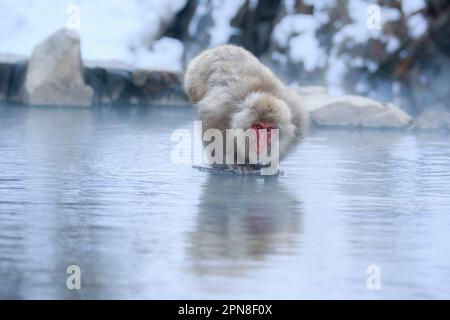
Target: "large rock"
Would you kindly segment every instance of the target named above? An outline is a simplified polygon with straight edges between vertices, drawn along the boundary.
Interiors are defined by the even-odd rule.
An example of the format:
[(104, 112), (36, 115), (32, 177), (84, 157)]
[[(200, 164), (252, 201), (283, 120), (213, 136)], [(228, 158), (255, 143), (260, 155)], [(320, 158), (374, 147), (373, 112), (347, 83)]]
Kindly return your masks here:
[(450, 112), (442, 111), (425, 111), (416, 118), (413, 122), (411, 126), (412, 129), (429, 130), (450, 130)]
[(323, 90), (316, 87), (305, 90), (296, 90), (302, 96), (304, 105), (308, 110), (314, 123), (320, 126), (357, 127), (380, 128), (403, 128), (408, 126), (411, 122), (411, 118), (408, 114), (398, 107), (390, 103), (384, 104), (365, 97), (348, 95), (337, 97), (328, 95)]
[(46, 39), (34, 48), (30, 61), (29, 61), (23, 90), (24, 98), (24, 102), (31, 105), (89, 106), (91, 106), (93, 94), (93, 90), (88, 86), (86, 86), (83, 76), (83, 69), (80, 51), (80, 42), (76, 33), (65, 29), (61, 29)]

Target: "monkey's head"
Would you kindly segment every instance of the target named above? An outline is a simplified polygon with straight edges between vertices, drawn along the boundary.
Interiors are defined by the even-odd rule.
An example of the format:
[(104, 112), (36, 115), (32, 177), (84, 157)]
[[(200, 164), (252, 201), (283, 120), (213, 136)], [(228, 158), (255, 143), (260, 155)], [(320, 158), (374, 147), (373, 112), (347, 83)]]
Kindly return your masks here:
[[(250, 137), (248, 153), (259, 156), (261, 153), (274, 152), (271, 149), (271, 139), (273, 130), (278, 128), (279, 138), (279, 154), (281, 158), (285, 151), (295, 138), (295, 127), (292, 122), (292, 115), (289, 107), (284, 101), (270, 94), (262, 92), (253, 92), (246, 97), (241, 103), (239, 111), (234, 114), (231, 119), (231, 127), (234, 129), (253, 130), (254, 134)], [(245, 156), (246, 146), (238, 143), (237, 148), (237, 153), (242, 156)]]

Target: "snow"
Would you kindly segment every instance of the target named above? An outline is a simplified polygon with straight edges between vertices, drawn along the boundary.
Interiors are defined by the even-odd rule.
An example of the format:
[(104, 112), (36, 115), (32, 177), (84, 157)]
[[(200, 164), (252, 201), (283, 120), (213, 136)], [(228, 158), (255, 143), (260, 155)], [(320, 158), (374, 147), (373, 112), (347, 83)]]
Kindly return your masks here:
[(195, 12), (189, 24), (188, 29), (189, 37), (194, 38), (199, 29), (199, 25), (201, 18), (202, 17), (207, 14), (209, 10), (208, 5), (208, 0), (198, 0), (197, 6), (195, 10)]
[(245, 0), (229, 0), (225, 1), (219, 0), (213, 0), (212, 16), (214, 23), (209, 33), (211, 38), (210, 42), (210, 46), (213, 47), (222, 44), (227, 43), (233, 33), (236, 32), (231, 25), (231, 20), (235, 17), (239, 10), (245, 2)]
[[(339, 31), (336, 34), (333, 40), (334, 44), (338, 45), (345, 41), (349, 41), (355, 44), (366, 44), (370, 38), (378, 39), (382, 36), (382, 32), (380, 30), (383, 24), (390, 21), (395, 21), (401, 19), (401, 14), (399, 10), (395, 8), (377, 6), (362, 0), (350, 0), (348, 6), (348, 12), (353, 22), (345, 26)], [(374, 22), (377, 22), (377, 18), (379, 18), (379, 26), (368, 27), (368, 23), (373, 15), (374, 17)], [(370, 8), (380, 10), (378, 11), (367, 10)], [(390, 47), (396, 46), (391, 42)]]
[(295, 0), (284, 0), (283, 2), (285, 12), (286, 10), (287, 15), (291, 15), (296, 13), (295, 6)]
[[(160, 35), (160, 26), (168, 23), (173, 15), (185, 5), (186, 0), (176, 0), (172, 1), (158, 0), (147, 1), (133, 0), (99, 0), (95, 1), (83, 0), (74, 1), (68, 0), (2, 0), (0, 15), (0, 52), (5, 52), (30, 56), (34, 46), (60, 28), (67, 27), (74, 27), (80, 36), (82, 55), (84, 59), (93, 60), (117, 60), (142, 67), (175, 68), (180, 68), (181, 62), (175, 60), (180, 58), (180, 43), (173, 39), (166, 39), (156, 40)], [(72, 9), (79, 7), (79, 26), (76, 25), (76, 10)], [(167, 56), (162, 55), (162, 51), (166, 51)]]
[(318, 42), (314, 35), (310, 33), (305, 33), (298, 36), (293, 37), (290, 41), (290, 45), (291, 49), (290, 54), (292, 61), (297, 62), (303, 62), (304, 67), (306, 71), (312, 71), (318, 68), (324, 67), (326, 62), (326, 55), (320, 47)]
[(182, 61), (184, 50), (184, 46), (180, 40), (167, 37), (163, 37), (152, 44), (152, 50), (140, 47), (135, 56), (136, 58), (134, 63), (134, 67), (152, 69), (156, 70), (181, 71), (183, 68)]
[(346, 55), (339, 55), (340, 48), (345, 42), (348, 46), (352, 47), (358, 44), (366, 44), (369, 38), (378, 36), (379, 32), (376, 28), (367, 28), (367, 22), (369, 17), (368, 13), (373, 14), (368, 8), (373, 4), (358, 0), (350, 0), (348, 3), (348, 12), (352, 22), (340, 28), (334, 36), (332, 41), (333, 45), (328, 61), (328, 69), (326, 73), (325, 80), (331, 94), (335, 95), (339, 95), (343, 94), (342, 85), (346, 73), (353, 61)]
[(408, 18), (407, 23), (409, 33), (413, 38), (417, 38), (421, 36), (425, 33), (428, 28), (428, 23), (424, 16), (420, 14), (416, 14)]
[[(397, 9), (384, 6), (379, 6), (369, 2), (361, 0), (350, 0), (348, 4), (348, 12), (353, 22), (346, 25), (339, 30), (333, 37), (333, 46), (334, 48), (331, 52), (328, 63), (329, 67), (326, 76), (326, 83), (329, 87), (330, 92), (334, 94), (342, 94), (343, 92), (341, 88), (344, 78), (349, 66), (354, 65), (355, 56), (354, 58), (339, 54), (339, 48), (345, 44), (349, 47), (360, 45), (366, 45), (370, 39), (377, 39), (386, 45), (386, 51), (390, 53), (400, 48), (400, 40), (391, 35), (387, 35), (382, 32), (382, 25), (391, 21), (398, 21), (401, 17), (401, 12)], [(375, 72), (379, 65), (372, 61), (366, 61), (365, 66), (371, 74)], [(368, 18), (373, 18), (374, 25), (369, 28), (368, 23)], [(379, 23), (378, 27), (375, 23)]]
[[(188, 32), (191, 38), (196, 38), (198, 33), (203, 33), (209, 36), (209, 42), (207, 45), (210, 47), (214, 47), (219, 45), (228, 43), (231, 36), (240, 30), (232, 27), (231, 24), (232, 19), (236, 16), (240, 8), (247, 2), (244, 0), (229, 0), (225, 1), (219, 0), (198, 0), (195, 12), (188, 26)], [(249, 4), (251, 8), (256, 7), (258, 0), (251, 0)], [(205, 19), (207, 22), (208, 26), (207, 30), (201, 30), (200, 27), (203, 27)], [(213, 21), (211, 26), (210, 19)]]
[(320, 23), (314, 16), (299, 14), (285, 16), (274, 29), (273, 38), (279, 47), (289, 49), (289, 58), (294, 62), (302, 62), (305, 70), (310, 71), (324, 67), (326, 60), (326, 56), (325, 51), (321, 48), (316, 36), (316, 30), (320, 27)]
[(409, 15), (422, 9), (425, 8), (426, 4), (425, 0), (404, 0), (401, 2), (402, 6), (402, 11), (403, 11), (405, 15)]
[[(399, 8), (385, 5), (378, 5), (376, 1), (356, 0), (350, 0), (343, 2), (332, 0), (303, 0), (302, 4), (314, 6), (312, 15), (298, 14), (295, 9), (296, 0), (283, 0), (286, 16), (281, 19), (275, 27), (273, 35), (273, 40), (278, 52), (272, 54), (273, 59), (281, 63), (286, 63), (283, 57), (283, 52), (294, 63), (302, 63), (305, 71), (312, 72), (321, 69), (325, 71), (325, 83), (331, 94), (339, 95), (344, 93), (342, 87), (348, 70), (358, 68), (365, 68), (370, 73), (376, 72), (379, 66), (376, 62), (358, 54), (360, 47), (368, 44), (371, 39), (375, 39), (385, 46), (386, 53), (393, 53), (401, 48), (402, 40), (385, 31), (384, 27), (387, 23), (402, 20), (402, 13)], [(427, 22), (420, 13), (408, 18), (409, 33), (414, 37), (418, 37), (424, 33), (427, 27)], [(331, 49), (318, 41), (323, 26), (333, 26), (336, 30), (332, 37)], [(402, 4), (402, 10), (408, 13), (412, 13), (422, 8), (426, 3), (422, 0), (404, 0)], [(330, 21), (330, 14), (338, 8), (340, 12), (344, 10), (349, 14), (350, 21), (338, 18)], [(362, 91), (363, 83), (357, 87)]]
[(391, 21), (397, 21), (401, 19), (401, 13), (397, 8), (385, 7), (381, 7), (381, 22), (384, 23)]
[(392, 36), (388, 36), (390, 37), (387, 37), (387, 42), (386, 49), (388, 53), (391, 53), (395, 51), (400, 48), (400, 40), (397, 38)]
[(426, 4), (425, 0), (409, 0), (407, 1), (402, 1), (402, 10), (407, 17), (407, 24), (409, 33), (413, 38), (417, 38), (423, 35), (426, 31), (428, 27), (428, 23), (426, 19), (419, 11), (426, 8)]
[(336, 7), (336, 0), (323, 0), (319, 1), (315, 0), (303, 0), (304, 4), (314, 6), (314, 17), (322, 24), (328, 23), (329, 21), (329, 10)]
[(342, 87), (343, 78), (348, 68), (344, 60), (339, 58), (336, 52), (335, 53), (336, 49), (333, 49), (330, 55), (328, 62), (329, 67), (327, 71), (325, 76), (325, 80), (328, 90), (331, 95), (340, 95), (344, 94)]

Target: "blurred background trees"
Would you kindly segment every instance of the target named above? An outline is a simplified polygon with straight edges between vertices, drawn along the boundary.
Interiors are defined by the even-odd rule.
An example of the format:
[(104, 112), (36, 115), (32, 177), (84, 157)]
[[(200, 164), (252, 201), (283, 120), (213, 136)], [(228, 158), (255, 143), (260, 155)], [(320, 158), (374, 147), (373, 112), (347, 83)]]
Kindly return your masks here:
[[(326, 85), (332, 93), (339, 94), (346, 92), (366, 95), (386, 101), (391, 100), (416, 114), (425, 108), (444, 109), (449, 107), (450, 89), (447, 83), (450, 72), (450, 2), (443, 0), (414, 1), (401, 1), (325, 0), (321, 1), (299, 0), (235, 1), (241, 3), (233, 15), (228, 14), (230, 5), (214, 1), (188, 0), (183, 9), (178, 13), (165, 34), (180, 40), (184, 45), (184, 64), (204, 48), (217, 44), (216, 33), (227, 34), (228, 42), (243, 46), (272, 66), (287, 80), (304, 84)], [(219, 20), (228, 20), (224, 24)]]
[(31, 47), (67, 22), (66, 6), (75, 4), (81, 8), (81, 25), (79, 31), (82, 43), (82, 52), (84, 60), (120, 60), (135, 67), (182, 71), (188, 60), (204, 49), (225, 43), (232, 43), (243, 46), (255, 54), (287, 81), (303, 85), (324, 85), (333, 94), (353, 93), (368, 96), (383, 101), (392, 101), (414, 114), (430, 109), (437, 110), (449, 109), (450, 93), (450, 0), (267, 0), (180, 0), (124, 1), (50, 0), (43, 2), (23, 0), (0, 0), (0, 51), (30, 55)]

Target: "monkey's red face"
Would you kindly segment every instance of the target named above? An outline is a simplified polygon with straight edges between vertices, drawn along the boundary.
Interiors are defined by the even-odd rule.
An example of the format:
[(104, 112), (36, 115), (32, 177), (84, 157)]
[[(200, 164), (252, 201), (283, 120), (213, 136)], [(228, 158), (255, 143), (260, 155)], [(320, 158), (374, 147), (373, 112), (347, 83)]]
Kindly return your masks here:
[[(271, 123), (262, 121), (257, 121), (252, 124), (252, 128), (255, 132), (256, 136), (256, 147), (257, 153), (258, 155), (269, 150), (270, 150), (271, 138), (271, 131), (277, 128), (276, 127), (275, 125)], [(266, 130), (266, 139), (263, 139), (263, 136), (261, 130)], [(261, 132), (261, 137), (260, 135)]]

